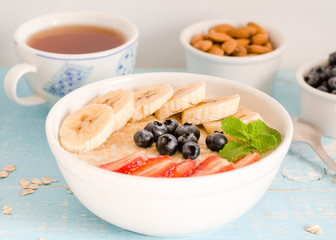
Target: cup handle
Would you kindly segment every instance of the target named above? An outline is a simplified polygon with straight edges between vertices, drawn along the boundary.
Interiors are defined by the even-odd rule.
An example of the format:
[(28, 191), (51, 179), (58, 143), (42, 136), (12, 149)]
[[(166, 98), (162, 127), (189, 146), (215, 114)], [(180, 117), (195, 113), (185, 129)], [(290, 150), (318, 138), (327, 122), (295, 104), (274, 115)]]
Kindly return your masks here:
[(32, 72), (36, 72), (36, 67), (30, 64), (26, 63), (23, 63), (16, 65), (9, 70), (5, 77), (4, 82), (4, 86), (5, 92), (10, 99), (18, 104), (26, 106), (36, 105), (41, 104), (46, 102), (46, 99), (43, 98), (35, 94), (31, 96), (27, 97), (19, 98), (16, 93), (17, 85), (20, 79), (24, 74)]

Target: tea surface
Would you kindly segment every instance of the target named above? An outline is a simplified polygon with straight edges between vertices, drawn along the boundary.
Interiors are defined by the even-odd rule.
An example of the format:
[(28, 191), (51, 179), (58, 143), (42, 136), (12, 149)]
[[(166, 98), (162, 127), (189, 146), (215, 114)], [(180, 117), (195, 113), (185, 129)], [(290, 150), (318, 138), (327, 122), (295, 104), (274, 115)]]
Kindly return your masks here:
[(70, 25), (66, 26), (62, 26), (50, 28), (39, 32), (30, 37), (27, 42), (28, 46), (43, 51), (55, 53), (68, 54), (82, 54), (98, 52), (112, 49), (121, 45), (126, 42), (125, 37), (119, 31), (112, 29), (98, 26), (86, 25)]

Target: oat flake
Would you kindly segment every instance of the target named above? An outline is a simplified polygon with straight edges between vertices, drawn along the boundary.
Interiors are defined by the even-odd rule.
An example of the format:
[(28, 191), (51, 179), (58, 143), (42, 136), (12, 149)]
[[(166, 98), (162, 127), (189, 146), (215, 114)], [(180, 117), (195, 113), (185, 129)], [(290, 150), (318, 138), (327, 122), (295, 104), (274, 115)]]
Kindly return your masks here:
[(24, 189), (24, 190), (20, 192), (21, 197), (22, 196), (34, 193), (36, 191), (34, 189), (28, 188), (26, 189)]
[(2, 213), (8, 215), (12, 214), (12, 208), (6, 205), (4, 205), (2, 209)]
[(4, 167), (3, 166), (2, 170), (5, 171), (11, 172), (15, 170), (16, 168), (16, 166), (14, 165), (9, 165)]
[(323, 230), (323, 228), (318, 225), (312, 225), (308, 227), (304, 230), (306, 231), (314, 234), (321, 234)]
[(31, 182), (34, 184), (40, 185), (44, 183), (39, 179), (35, 178), (34, 178), (30, 180), (32, 181)]
[(31, 184), (30, 183), (29, 181), (25, 179), (21, 179), (19, 182), (21, 187), (24, 188), (29, 188), (27, 187)]
[(59, 181), (51, 178), (45, 177), (43, 175), (42, 180), (43, 184), (50, 184), (52, 182), (57, 182)]
[(9, 172), (7, 171), (0, 171), (0, 178), (4, 178), (8, 176), (9, 174)]

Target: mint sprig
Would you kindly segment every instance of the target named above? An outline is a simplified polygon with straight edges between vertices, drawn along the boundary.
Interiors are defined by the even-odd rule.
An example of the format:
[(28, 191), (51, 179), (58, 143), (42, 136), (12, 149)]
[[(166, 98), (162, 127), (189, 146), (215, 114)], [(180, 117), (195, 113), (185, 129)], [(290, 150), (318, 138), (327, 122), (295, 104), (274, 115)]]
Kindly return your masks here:
[(223, 158), (225, 158), (230, 161), (234, 162), (243, 157), (248, 153), (257, 151), (261, 153), (266, 152), (277, 147), (281, 142), (281, 134), (275, 129), (269, 127), (260, 119), (255, 121), (248, 124), (244, 124), (240, 119), (232, 117), (228, 117), (222, 120), (222, 130), (227, 134), (237, 139), (239, 141), (233, 141), (229, 142), (219, 151), (219, 155)]

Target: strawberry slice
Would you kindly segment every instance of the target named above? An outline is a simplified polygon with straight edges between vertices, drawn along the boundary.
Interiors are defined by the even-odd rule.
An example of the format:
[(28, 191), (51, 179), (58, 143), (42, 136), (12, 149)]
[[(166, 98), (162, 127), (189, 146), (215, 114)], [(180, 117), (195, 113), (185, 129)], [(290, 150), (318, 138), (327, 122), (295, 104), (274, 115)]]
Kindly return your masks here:
[(163, 176), (165, 172), (166, 172), (176, 165), (176, 163), (167, 155), (163, 156), (162, 156), (154, 158), (150, 158), (146, 161), (145, 165), (142, 166), (133, 171), (130, 171), (129, 174), (133, 175), (151, 177), (158, 177)]
[(138, 152), (137, 152), (115, 161), (100, 165), (99, 167), (110, 171), (120, 172), (124, 172), (129, 171), (132, 169), (136, 169), (138, 167), (142, 166), (143, 164), (148, 158), (146, 154), (146, 151), (142, 150)]
[(188, 159), (184, 161), (177, 164), (173, 172), (172, 178), (173, 177), (189, 177), (195, 168), (196, 166), (196, 161), (190, 160), (192, 159)]
[(234, 163), (234, 168), (236, 169), (244, 167), (255, 162), (259, 160), (259, 153), (256, 152), (252, 154), (247, 154), (246, 156)]
[(228, 171), (234, 169), (234, 164), (225, 159), (218, 156), (210, 156), (200, 163), (196, 168), (191, 175), (191, 177), (209, 175), (223, 172)]
[(176, 166), (176, 163), (171, 166), (173, 167), (171, 167), (164, 172), (158, 177), (161, 177), (169, 178), (173, 177)]
[(128, 174), (129, 172), (133, 171), (142, 166), (146, 164), (147, 158), (145, 159), (141, 156), (140, 156), (136, 158), (129, 163), (125, 165), (116, 171), (116, 172)]

